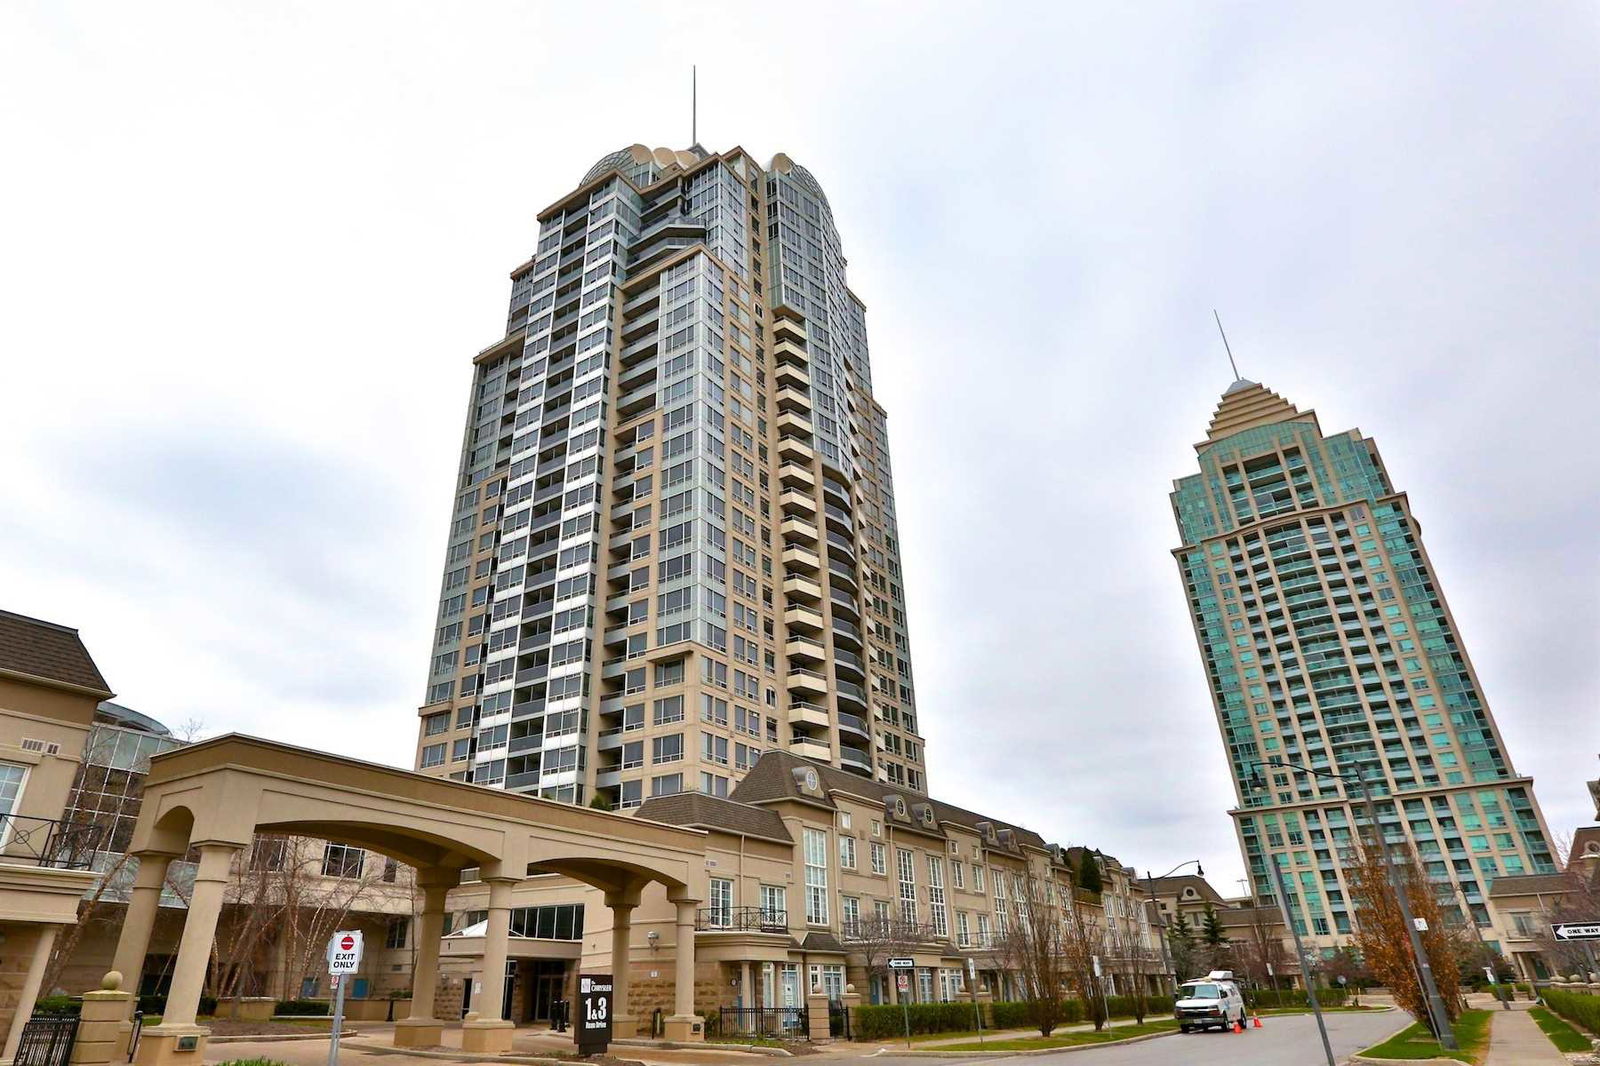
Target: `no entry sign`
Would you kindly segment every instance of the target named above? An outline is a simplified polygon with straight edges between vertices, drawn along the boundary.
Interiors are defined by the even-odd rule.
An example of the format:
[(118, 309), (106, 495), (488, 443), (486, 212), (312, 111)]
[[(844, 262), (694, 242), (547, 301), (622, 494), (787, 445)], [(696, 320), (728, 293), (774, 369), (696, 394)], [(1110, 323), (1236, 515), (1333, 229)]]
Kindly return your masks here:
[(348, 975), (358, 972), (362, 955), (363, 943), (362, 933), (358, 930), (335, 932), (328, 945), (328, 971), (330, 975)]

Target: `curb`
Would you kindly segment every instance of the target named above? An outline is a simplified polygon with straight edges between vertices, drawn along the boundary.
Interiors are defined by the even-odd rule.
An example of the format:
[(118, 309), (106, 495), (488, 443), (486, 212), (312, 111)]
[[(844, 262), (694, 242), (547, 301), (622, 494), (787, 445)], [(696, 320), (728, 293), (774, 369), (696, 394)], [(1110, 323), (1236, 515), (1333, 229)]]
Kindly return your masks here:
[[(237, 1034), (208, 1037), (207, 1044), (262, 1043), (291, 1042), (328, 1039), (330, 1034), (326, 1032), (300, 1034)], [(341, 1040), (359, 1036), (359, 1032), (354, 1030), (346, 1030), (341, 1033)]]
[(400, 1048), (378, 1044), (354, 1045), (351, 1049), (377, 1055), (398, 1055), (410, 1057), (438, 1059), (461, 1062), (500, 1062), (518, 1064), (522, 1066), (572, 1066), (573, 1059), (561, 1059), (529, 1055), (497, 1055), (481, 1053), (470, 1053), (450, 1048), (430, 1049), (404, 1047)]
[(894, 1055), (903, 1057), (969, 1059), (975, 1055), (994, 1057), (1021, 1057), (1078, 1052), (1134, 1044), (1179, 1035), (1179, 1031), (1175, 1029), (1170, 1031), (1147, 1034), (1110, 1041), (1058, 1047), (1020, 1050), (986, 1049), (948, 1050), (906, 1050), (882, 1048), (867, 1057)]
[(654, 1041), (632, 1038), (614, 1039), (610, 1042), (611, 1046), (616, 1046), (676, 1050), (692, 1050), (709, 1049), (772, 1057), (794, 1057), (793, 1053), (785, 1049), (738, 1043), (727, 1044), (708, 1041), (693, 1043)]

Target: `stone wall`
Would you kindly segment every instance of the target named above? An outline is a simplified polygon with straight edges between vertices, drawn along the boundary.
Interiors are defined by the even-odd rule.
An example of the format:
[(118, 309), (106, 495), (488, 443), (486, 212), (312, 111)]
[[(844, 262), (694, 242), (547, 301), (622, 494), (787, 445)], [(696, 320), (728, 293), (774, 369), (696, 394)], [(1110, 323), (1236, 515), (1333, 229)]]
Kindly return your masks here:
[(41, 926), (9, 922), (0, 924), (0, 1033), (8, 1033), (15, 1018), (20, 997), (38, 942)]

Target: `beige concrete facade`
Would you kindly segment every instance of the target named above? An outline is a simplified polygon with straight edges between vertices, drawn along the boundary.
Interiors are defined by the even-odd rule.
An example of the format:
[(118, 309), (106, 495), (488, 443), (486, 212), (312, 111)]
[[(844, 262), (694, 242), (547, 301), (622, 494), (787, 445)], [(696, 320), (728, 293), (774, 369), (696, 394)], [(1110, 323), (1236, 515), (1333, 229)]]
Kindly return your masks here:
[(782, 153), (763, 168), (744, 149), (675, 151), (635, 145), (600, 160), (578, 187), (542, 212), (538, 251), (514, 271), (506, 337), (477, 355), (416, 761), (418, 771), (561, 799), (631, 809), (653, 796), (696, 791), (725, 797), (765, 750), (785, 750), (925, 794), (926, 766), (916, 711), (885, 412), (872, 395), (863, 303), (844, 285), (844, 262), (828, 202), (811, 174)]
[(95, 842), (85, 829), (60, 821), (98, 702), (112, 695), (73, 629), (0, 611), (0, 947), (0, 1031), (6, 1034), (1, 1060), (9, 1062), (16, 1052), (23, 1025), (31, 1013), (59, 931), (77, 922), (79, 900), (95, 879), (85, 868)]
[[(195, 1061), (206, 1032), (195, 1020), (232, 864), (261, 831), (309, 836), (356, 845), (414, 866), (421, 896), (411, 1015), (397, 1025), (396, 1044), (438, 1044), (441, 1021), (434, 1017), (446, 896), (469, 869), (484, 888), (487, 913), (481, 967), (481, 1001), (495, 1008), (466, 1018), (463, 1047), (472, 1052), (507, 1050), (513, 1023), (501, 1017), (513, 886), (533, 876), (557, 874), (599, 889), (618, 926), (624, 929), (647, 884), (664, 885), (680, 930), (689, 930), (691, 947), (677, 956), (674, 1010), (666, 1025), (675, 1039), (699, 1038), (702, 1022), (692, 1014), (692, 932), (697, 899), (689, 894), (695, 865), (703, 855), (703, 833), (439, 780), (232, 734), (154, 757), (133, 842), (139, 864), (114, 962), (118, 974), (142, 970), (168, 863), (194, 848), (198, 863), (162, 1024), (146, 1031), (137, 1050), (140, 1064)], [(616, 1021), (623, 1034), (632, 1023), (624, 964), (616, 995)]]

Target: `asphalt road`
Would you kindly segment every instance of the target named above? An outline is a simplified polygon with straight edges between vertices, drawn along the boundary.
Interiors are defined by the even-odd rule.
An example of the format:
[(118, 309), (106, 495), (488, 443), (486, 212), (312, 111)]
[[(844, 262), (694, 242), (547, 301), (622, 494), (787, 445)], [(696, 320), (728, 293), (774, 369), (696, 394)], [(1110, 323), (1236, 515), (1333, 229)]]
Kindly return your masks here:
[[(1211, 1032), (1175, 1035), (1128, 1045), (1018, 1058), (974, 1056), (968, 1059), (936, 1059), (883, 1055), (860, 1061), (878, 1066), (971, 1066), (982, 1063), (1037, 1066), (1325, 1066), (1326, 1061), (1312, 1016), (1265, 1017), (1262, 1030), (1250, 1029), (1245, 1035)], [(1326, 1016), (1336, 1063), (1352, 1053), (1381, 1040), (1409, 1024), (1410, 1019), (1400, 1011), (1373, 1013), (1334, 1013)]]

